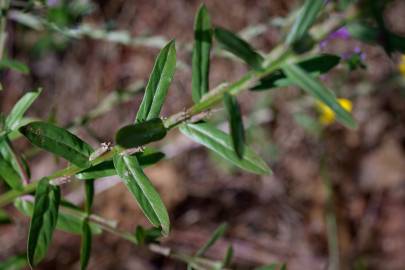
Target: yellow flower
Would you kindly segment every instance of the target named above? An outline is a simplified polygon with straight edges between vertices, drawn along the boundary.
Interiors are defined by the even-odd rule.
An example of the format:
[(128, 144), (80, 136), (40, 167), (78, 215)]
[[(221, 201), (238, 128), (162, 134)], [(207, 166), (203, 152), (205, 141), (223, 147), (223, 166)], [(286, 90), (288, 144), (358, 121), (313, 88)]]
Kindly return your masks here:
[[(335, 113), (327, 106), (323, 103), (321, 102), (317, 102), (317, 107), (320, 113), (320, 115), (319, 119), (320, 123), (324, 125), (328, 125), (332, 124), (335, 120)], [(351, 101), (347, 99), (341, 98), (342, 99), (338, 99), (339, 104), (347, 111), (350, 112), (352, 111), (352, 103)]]
[(405, 55), (402, 55), (401, 58), (400, 62), (398, 66), (400, 72), (404, 77), (405, 75)]

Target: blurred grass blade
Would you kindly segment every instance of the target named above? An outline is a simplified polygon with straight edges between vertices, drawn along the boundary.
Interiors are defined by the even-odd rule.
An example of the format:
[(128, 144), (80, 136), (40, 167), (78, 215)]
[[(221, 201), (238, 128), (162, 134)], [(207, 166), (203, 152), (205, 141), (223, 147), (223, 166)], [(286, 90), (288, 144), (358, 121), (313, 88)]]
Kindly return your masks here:
[(83, 220), (82, 231), (81, 245), (80, 254), (80, 269), (83, 270), (87, 269), (87, 266), (90, 258), (92, 243), (92, 236), (90, 227), (86, 219), (84, 222)]
[(245, 136), (243, 123), (239, 105), (237, 101), (236, 97), (232, 96), (225, 92), (224, 97), (224, 102), (228, 115), (228, 122), (229, 120), (231, 138), (233, 147), (236, 153), (239, 158), (243, 158), (245, 142)]
[(251, 67), (257, 70), (261, 70), (264, 59), (252, 46), (245, 41), (240, 38), (235, 34), (225, 29), (217, 26), (214, 30), (214, 34), (216, 39), (224, 48), (244, 61)]
[[(56, 229), (66, 232), (79, 235), (82, 233), (82, 219), (76, 216), (64, 212), (64, 207), (59, 212), (56, 227)], [(34, 204), (30, 201), (17, 198), (14, 202), (15, 208), (25, 215), (31, 217), (33, 212)], [(91, 229), (93, 234), (100, 234), (102, 231), (99, 226), (95, 224), (91, 224)]]
[(0, 70), (6, 69), (10, 69), (21, 73), (24, 74), (28, 74), (30, 71), (29, 67), (23, 63), (17, 60), (13, 59), (3, 59), (1, 60), (0, 61)]
[(298, 12), (297, 17), (288, 35), (286, 40), (287, 44), (291, 44), (300, 39), (304, 37), (308, 30), (316, 19), (322, 8), (325, 4), (326, 0), (306, 0), (303, 6)]
[(7, 160), (3, 158), (1, 154), (0, 155), (0, 175), (11, 188), (17, 190), (22, 190), (23, 188), (21, 178), (19, 174)]
[(222, 262), (222, 267), (228, 267), (231, 263), (234, 253), (232, 245), (228, 245), (228, 247), (224, 258)]
[(39, 95), (41, 93), (41, 89), (36, 91), (26, 93), (16, 104), (15, 104), (10, 113), (7, 117), (5, 123), (7, 129), (11, 130), (15, 130), (18, 126), (24, 114), (31, 105)]
[(131, 193), (132, 193), (145, 215), (154, 226), (158, 227), (160, 226), (164, 235), (168, 235), (170, 228), (170, 223), (168, 214), (159, 194), (151, 183), (147, 176), (144, 173), (136, 157), (132, 156), (116, 154), (114, 157), (114, 165), (118, 174)]
[(154, 118), (147, 121), (129, 125), (120, 128), (116, 134), (116, 143), (121, 146), (125, 148), (133, 148), (147, 144), (151, 142), (159, 140), (165, 137), (166, 133), (166, 129), (163, 122), (160, 118)]
[(257, 270), (277, 270), (277, 264), (274, 263), (269, 265), (259, 267), (254, 269)]
[(26, 269), (28, 265), (26, 255), (20, 255), (16, 256), (10, 257), (0, 263), (0, 269), (3, 270), (15, 270)]
[(137, 123), (145, 121), (154, 118), (159, 117), (161, 109), (163, 105), (169, 87), (174, 75), (176, 64), (176, 55), (175, 42), (171, 40), (160, 52), (156, 60), (148, 82), (146, 87), (145, 94), (137, 114), (135, 122)]
[(49, 184), (49, 180), (47, 178), (43, 178), (38, 183), (35, 195), (35, 201), (32, 219), (31, 220), (28, 239), (27, 254), (28, 261), (31, 267), (36, 266), (46, 255), (47, 251), (52, 239), (53, 232), (55, 228), (58, 216), (58, 211), (61, 197), (60, 188)]
[(46, 122), (33, 122), (24, 126), (19, 129), (22, 134), (33, 144), (54, 154), (62, 157), (79, 167), (84, 168), (90, 166), (89, 157), (93, 151), (90, 145), (89, 145), (76, 136), (65, 129), (58, 127)]
[(90, 179), (86, 181), (85, 180), (84, 186), (85, 184), (85, 212), (88, 214), (92, 213), (91, 212), (91, 208), (93, 203), (94, 195), (94, 179)]
[(246, 146), (245, 149), (245, 153), (243, 159), (239, 159), (234, 151), (230, 137), (226, 133), (207, 123), (201, 123), (197, 124), (184, 124), (180, 127), (180, 131), (189, 138), (205, 146), (233, 164), (247, 171), (258, 174), (271, 174), (271, 170), (263, 160), (252, 150)]
[[(322, 74), (326, 73), (340, 63), (340, 57), (332, 54), (323, 54), (300, 61), (295, 64), (310, 74), (311, 76), (316, 77)], [(261, 79), (257, 85), (249, 90), (258, 91), (267, 90), (276, 87), (285, 87), (294, 83), (291, 80), (287, 78), (284, 72), (280, 68), (269, 75)]]
[[(91, 167), (82, 171), (76, 175), (77, 178), (83, 180), (94, 179), (111, 176), (116, 175), (117, 173), (114, 166), (113, 161), (106, 161)], [(140, 165), (144, 168), (148, 166), (152, 165), (156, 163), (165, 157), (164, 153), (152, 151), (147, 148), (144, 152), (134, 154), (137, 158)]]
[(224, 223), (225, 224), (221, 224), (214, 232), (208, 241), (197, 251), (195, 255), (196, 257), (203, 256), (216, 242), (219, 239), (224, 235), (228, 227), (228, 225)]
[(192, 56), (192, 98), (195, 103), (198, 103), (203, 95), (207, 93), (209, 89), (209, 77), (210, 57), (210, 53), (212, 42), (212, 29), (211, 20), (207, 9), (203, 3), (199, 9), (196, 16), (194, 26), (194, 38), (195, 38)]
[(288, 78), (294, 82), (294, 84), (301, 88), (309, 94), (313, 96), (320, 101), (328, 106), (336, 115), (336, 119), (343, 124), (348, 127), (353, 129), (357, 127), (356, 121), (352, 118), (351, 114), (342, 107), (337, 100), (333, 92), (328, 89), (318, 80), (314, 78), (304, 70), (298, 66), (294, 64), (285, 64), (282, 68)]

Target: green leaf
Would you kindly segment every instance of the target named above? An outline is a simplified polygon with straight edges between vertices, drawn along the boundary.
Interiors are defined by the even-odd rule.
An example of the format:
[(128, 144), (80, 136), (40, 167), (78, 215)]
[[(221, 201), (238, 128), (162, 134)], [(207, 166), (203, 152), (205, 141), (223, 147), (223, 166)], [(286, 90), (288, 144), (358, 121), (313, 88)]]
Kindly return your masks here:
[(166, 133), (166, 129), (163, 122), (160, 118), (154, 118), (147, 121), (125, 126), (120, 129), (119, 130), (116, 135), (116, 143), (121, 146), (125, 148), (133, 148), (137, 147), (142, 146), (151, 142), (159, 140), (165, 137)]
[(353, 22), (346, 25), (346, 26), (351, 36), (364, 42), (371, 43), (377, 43), (379, 36), (379, 32), (377, 28), (369, 26), (363, 23), (359, 22)]
[(23, 188), (22, 182), (19, 174), (13, 167), (9, 162), (0, 155), (0, 175), (11, 188), (17, 190), (22, 190)]
[(53, 232), (55, 228), (58, 216), (58, 212), (61, 196), (59, 187), (50, 185), (47, 178), (43, 178), (38, 183), (35, 196), (35, 201), (33, 215), (31, 220), (28, 239), (27, 254), (29, 264), (33, 267), (37, 265), (45, 256), (52, 239)]
[(135, 232), (135, 236), (137, 244), (140, 245), (157, 242), (158, 239), (162, 236), (162, 232), (160, 228), (155, 228), (157, 227), (146, 229), (141, 226), (138, 225), (136, 228)]
[[(76, 175), (77, 178), (84, 180), (91, 179), (95, 179), (105, 177), (112, 176), (117, 174), (112, 160), (110, 161), (106, 161), (99, 164), (91, 167), (82, 171)], [(148, 166), (152, 165), (156, 163), (165, 157), (164, 153), (160, 152), (155, 152), (147, 149), (143, 152), (134, 154), (137, 158), (140, 165), (144, 168)]]
[(239, 159), (234, 151), (230, 137), (226, 133), (207, 123), (201, 123), (197, 124), (184, 124), (180, 127), (180, 131), (189, 138), (205, 146), (233, 164), (247, 171), (258, 174), (271, 174), (271, 170), (263, 160), (252, 150), (246, 146), (245, 149), (245, 153), (243, 159)]
[(247, 42), (243, 40), (235, 34), (225, 29), (217, 26), (214, 30), (214, 34), (216, 39), (224, 48), (244, 61), (251, 67), (257, 70), (261, 70), (264, 59), (259, 53), (255, 51), (253, 47), (250, 46)]
[(41, 89), (37, 91), (29, 92), (27, 93), (15, 104), (10, 113), (6, 119), (5, 124), (7, 129), (11, 130), (15, 130), (18, 127), (21, 120), (24, 114), (39, 95), (41, 93)]
[(94, 179), (89, 179), (87, 182), (86, 180), (84, 184), (85, 186), (85, 212), (89, 214), (91, 213), (91, 208), (93, 203), (94, 195)]
[(27, 260), (26, 255), (17, 255), (19, 256), (15, 256), (8, 258), (0, 263), (0, 269), (3, 270), (16, 270), (25, 269), (27, 266)]
[[(340, 57), (330, 54), (321, 54), (301, 61), (295, 64), (310, 74), (311, 76), (316, 77), (322, 74), (326, 73), (340, 63)], [(267, 90), (276, 87), (284, 87), (294, 84), (291, 80), (287, 78), (285, 74), (281, 69), (277, 69), (276, 71), (265, 77), (261, 79), (259, 83), (249, 90), (258, 91)]]
[(257, 270), (276, 270), (277, 268), (277, 264), (270, 264), (272, 265), (262, 266), (254, 269)]
[[(82, 233), (82, 219), (78, 217), (63, 211), (66, 206), (61, 202), (64, 207), (59, 211), (57, 220), (56, 229), (66, 232), (79, 235)], [(14, 202), (14, 206), (22, 213), (27, 216), (32, 216), (34, 206), (33, 202), (17, 198)], [(95, 224), (91, 224), (91, 229), (93, 234), (100, 234), (102, 231), (99, 226)]]
[(209, 240), (196, 252), (195, 256), (198, 257), (203, 256), (216, 242), (219, 239), (224, 235), (228, 227), (228, 225), (224, 223), (223, 223), (215, 230)]
[(160, 52), (156, 60), (148, 82), (146, 87), (145, 94), (137, 114), (135, 122), (137, 123), (159, 117), (161, 109), (163, 105), (169, 87), (174, 75), (176, 64), (176, 55), (175, 42), (171, 40)]
[(243, 123), (239, 105), (237, 101), (236, 97), (232, 96), (225, 92), (224, 97), (224, 102), (228, 115), (228, 119), (230, 126), (230, 131), (232, 143), (234, 149), (236, 153), (239, 158), (243, 158), (245, 142), (245, 136)]
[(81, 246), (80, 253), (80, 269), (82, 270), (87, 269), (87, 266), (90, 258), (92, 243), (92, 236), (90, 227), (87, 221), (83, 221), (82, 230)]
[(0, 70), (6, 69), (10, 69), (24, 74), (28, 74), (30, 71), (29, 67), (23, 63), (17, 60), (13, 59), (4, 59), (0, 60)]
[(227, 249), (226, 254), (222, 262), (222, 267), (226, 267), (229, 266), (232, 260), (234, 253), (232, 245), (229, 245)]
[(209, 77), (210, 57), (210, 53), (212, 42), (212, 29), (211, 20), (207, 9), (203, 3), (199, 9), (196, 16), (194, 26), (194, 38), (195, 38), (192, 56), (192, 97), (194, 102), (198, 103), (203, 95), (207, 93), (209, 89)]
[(286, 40), (287, 44), (291, 44), (300, 39), (304, 37), (308, 30), (312, 25), (325, 4), (325, 0), (305, 0), (304, 6), (298, 11), (297, 18), (294, 23), (288, 35)]
[(93, 150), (90, 145), (89, 145), (73, 134), (66, 130), (46, 122), (33, 122), (24, 126), (19, 129), (22, 134), (33, 144), (39, 147), (64, 158), (79, 167), (84, 168), (90, 166), (89, 157)]
[(292, 80), (295, 84), (314, 97), (328, 106), (336, 115), (336, 119), (346, 126), (350, 128), (356, 128), (357, 125), (351, 114), (342, 107), (337, 100), (333, 92), (328, 89), (318, 80), (312, 77), (304, 70), (298, 66), (294, 64), (285, 64), (282, 68), (288, 78)]
[(7, 212), (3, 211), (5, 210), (0, 209), (0, 224), (9, 224), (11, 223), (11, 219)]
[(148, 178), (144, 173), (138, 162), (137, 157), (131, 156), (116, 154), (114, 157), (114, 165), (118, 174), (131, 193), (132, 193), (145, 215), (154, 226), (162, 228), (163, 235), (168, 235), (170, 228), (170, 223), (168, 214), (159, 194), (153, 186)]

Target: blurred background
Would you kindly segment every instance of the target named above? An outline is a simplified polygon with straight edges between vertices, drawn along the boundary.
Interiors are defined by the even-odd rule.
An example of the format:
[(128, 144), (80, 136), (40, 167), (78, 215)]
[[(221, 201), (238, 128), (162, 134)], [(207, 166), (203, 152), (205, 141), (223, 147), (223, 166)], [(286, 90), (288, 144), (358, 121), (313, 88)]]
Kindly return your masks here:
[[(312, 98), (293, 87), (260, 92), (245, 91), (238, 98), (245, 116), (249, 144), (269, 163), (275, 174), (268, 176), (256, 176), (231, 167), (213, 153), (173, 131), (158, 145), (166, 155), (166, 159), (145, 171), (162, 195), (171, 216), (173, 230), (163, 245), (192, 254), (204, 243), (219, 224), (228, 221), (229, 231), (206, 255), (219, 259), (224, 256), (228, 243), (232, 243), (235, 254), (233, 269), (248, 269), (275, 262), (286, 262), (289, 269), (327, 269), (331, 265), (340, 265), (339, 269), (405, 269), (405, 58), (401, 73), (401, 56), (394, 54), (389, 58), (382, 48), (362, 44), (347, 37), (329, 38), (318, 50), (342, 55), (343, 59), (335, 69), (321, 79), (341, 97), (350, 100), (359, 129), (349, 130), (332, 121), (322, 121), (322, 112)], [(1, 69), (0, 109), (5, 114), (25, 92), (42, 86), (43, 91), (28, 113), (30, 117), (45, 119), (72, 130), (96, 148), (102, 142), (113, 141), (114, 130), (133, 121), (155, 58), (161, 46), (170, 39), (176, 38), (179, 63), (162, 115), (168, 116), (192, 105), (191, 94), (191, 54), (194, 15), (201, 1), (130, 0), (74, 1), (48, 0), (49, 7), (35, 9), (29, 17), (24, 16), (26, 1), (11, 1), (13, 8), (7, 26), (8, 37), (5, 49), (5, 56), (25, 63), (31, 69), (28, 74)], [(282, 19), (300, 5), (301, 1), (263, 0), (205, 0), (213, 23), (239, 33), (262, 52), (268, 52), (285, 36), (280, 27), (286, 22)], [(107, 233), (95, 237), (89, 269), (185, 269), (185, 265), (153, 254), (113, 235)], [(131, 231), (139, 224), (148, 225), (132, 196), (115, 177), (97, 181), (94, 211), (105, 217), (118, 220), (121, 227)], [(80, 237), (57, 231), (46, 259), (37, 269), (79, 269)], [(0, 226), (0, 260), (25, 252), (29, 220), (10, 206), (6, 210), (14, 214), (14, 224)], [(66, 166), (66, 162), (33, 148), (24, 138), (13, 142), (17, 150), (28, 158), (33, 180)], [(247, 70), (244, 64), (216, 49), (211, 64), (210, 87), (239, 78)], [(385, 17), (393, 32), (405, 35), (405, 0), (391, 2), (385, 13)], [(63, 192), (71, 202), (83, 203), (83, 191), (78, 180), (63, 186)], [(226, 116), (220, 111), (210, 119), (219, 125), (226, 123)], [(1, 181), (0, 192), (8, 189)]]

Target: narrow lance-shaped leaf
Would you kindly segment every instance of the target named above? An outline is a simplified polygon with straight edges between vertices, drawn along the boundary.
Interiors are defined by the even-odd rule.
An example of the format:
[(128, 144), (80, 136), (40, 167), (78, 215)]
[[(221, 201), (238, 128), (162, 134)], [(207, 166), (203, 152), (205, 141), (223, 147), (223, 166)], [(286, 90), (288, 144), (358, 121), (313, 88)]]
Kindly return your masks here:
[(228, 122), (229, 120), (231, 138), (233, 147), (238, 157), (241, 158), (243, 157), (245, 143), (245, 139), (244, 128), (241, 114), (239, 106), (236, 97), (232, 96), (225, 92), (224, 97), (224, 102), (228, 115)]
[[(113, 161), (106, 161), (91, 167), (82, 171), (76, 175), (77, 178), (83, 180), (94, 179), (111, 176), (116, 175), (117, 173), (114, 166)], [(164, 153), (160, 152), (156, 152), (147, 148), (144, 152), (134, 154), (137, 158), (140, 165), (144, 168), (148, 166), (152, 165), (156, 163), (165, 157)]]
[(46, 122), (33, 122), (24, 126), (19, 129), (22, 134), (33, 144), (39, 147), (64, 158), (79, 167), (84, 168), (90, 166), (89, 157), (93, 150), (90, 145), (89, 145), (73, 134), (66, 130)]
[[(311, 75), (311, 76), (316, 77), (329, 71), (334, 67), (340, 63), (340, 57), (330, 54), (323, 54), (317, 56), (306, 59), (296, 63), (300, 67)], [(276, 87), (285, 87), (294, 83), (291, 80), (287, 78), (284, 72), (280, 68), (269, 75), (261, 79), (257, 85), (250, 89), (254, 91), (261, 91), (270, 89)]]
[(195, 256), (203, 256), (216, 242), (218, 240), (224, 235), (228, 227), (227, 224), (223, 223), (225, 224), (221, 224), (213, 233), (209, 240), (196, 252)]
[(85, 187), (85, 212), (89, 214), (90, 214), (92, 205), (93, 204), (94, 194), (94, 179), (90, 179), (84, 183)]
[(137, 114), (135, 122), (142, 122), (154, 118), (159, 117), (160, 112), (164, 102), (166, 95), (174, 74), (176, 65), (176, 55), (175, 42), (171, 41), (161, 50), (156, 60), (148, 82), (146, 87), (145, 94)]
[(207, 9), (205, 5), (201, 5), (198, 11), (195, 19), (194, 28), (194, 38), (195, 38), (192, 57), (192, 98), (195, 103), (199, 102), (202, 96), (208, 92), (209, 88), (209, 77), (210, 57), (210, 53), (212, 41), (212, 29), (211, 20)]
[(337, 100), (334, 94), (319, 81), (311, 76), (301, 68), (294, 64), (285, 64), (282, 68), (288, 78), (305, 91), (320, 101), (328, 106), (336, 115), (337, 120), (343, 124), (350, 128), (356, 128), (357, 125), (351, 114), (342, 107)]
[(16, 103), (7, 117), (5, 123), (7, 129), (11, 130), (15, 130), (18, 126), (24, 114), (39, 95), (41, 93), (41, 89), (36, 91), (26, 93), (17, 103)]
[(1, 154), (0, 155), (0, 175), (11, 188), (17, 190), (22, 190), (23, 186), (22, 185), (21, 178), (19, 174), (7, 160), (3, 158)]
[(28, 261), (31, 267), (36, 266), (45, 256), (52, 239), (53, 232), (55, 228), (58, 216), (58, 210), (60, 202), (60, 191), (59, 187), (50, 185), (48, 178), (43, 178), (38, 183), (35, 196), (34, 210), (30, 225), (28, 240), (27, 255)]
[(23, 255), (21, 255), (10, 257), (0, 263), (0, 269), (5, 270), (14, 270), (25, 269), (27, 266), (27, 259), (25, 254)]
[[(57, 220), (56, 229), (59, 230), (70, 233), (80, 235), (82, 234), (82, 218), (69, 213), (65, 212), (65, 207), (61, 207), (60, 211), (59, 211)], [(27, 216), (31, 217), (33, 212), (34, 203), (30, 201), (17, 198), (14, 202), (14, 206), (22, 213)], [(95, 224), (91, 224), (90, 226), (93, 234), (100, 234), (102, 231), (100, 227)]]
[(189, 138), (205, 146), (233, 164), (247, 171), (258, 174), (270, 174), (271, 170), (263, 160), (252, 150), (248, 147), (246, 145), (243, 159), (239, 158), (234, 151), (230, 137), (226, 133), (207, 123), (200, 123), (198, 124), (184, 124), (180, 127), (180, 131)]
[(151, 142), (159, 140), (165, 137), (166, 133), (166, 129), (163, 122), (160, 118), (154, 118), (147, 121), (125, 126), (120, 129), (119, 130), (116, 135), (116, 143), (121, 146), (125, 148), (133, 148), (144, 145)]
[(214, 34), (216, 39), (224, 48), (244, 61), (251, 67), (257, 70), (262, 70), (262, 64), (264, 60), (262, 56), (257, 52), (256, 52), (252, 46), (245, 41), (240, 38), (235, 34), (225, 29), (217, 26), (214, 30)]
[(29, 67), (23, 63), (17, 60), (13, 59), (4, 59), (0, 60), (0, 70), (6, 69), (10, 69), (24, 74), (28, 74), (30, 71)]
[(144, 173), (136, 157), (132, 156), (116, 154), (114, 157), (114, 165), (118, 174), (131, 193), (132, 193), (145, 215), (154, 226), (162, 228), (162, 232), (165, 236), (169, 233), (170, 227), (170, 223), (168, 214), (159, 194), (151, 183), (147, 176)]
[(308, 30), (310, 28), (325, 4), (326, 0), (305, 0), (303, 7), (298, 11), (297, 18), (294, 23), (287, 37), (287, 44), (291, 44), (300, 39), (304, 37)]
[(82, 231), (81, 245), (80, 254), (80, 269), (82, 270), (87, 269), (87, 266), (90, 258), (92, 243), (92, 236), (90, 227), (86, 219), (84, 222), (83, 220)]

